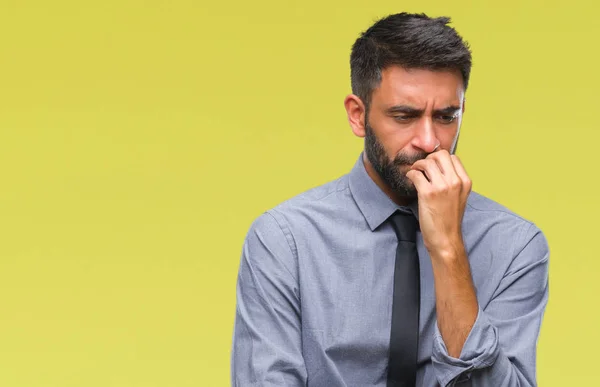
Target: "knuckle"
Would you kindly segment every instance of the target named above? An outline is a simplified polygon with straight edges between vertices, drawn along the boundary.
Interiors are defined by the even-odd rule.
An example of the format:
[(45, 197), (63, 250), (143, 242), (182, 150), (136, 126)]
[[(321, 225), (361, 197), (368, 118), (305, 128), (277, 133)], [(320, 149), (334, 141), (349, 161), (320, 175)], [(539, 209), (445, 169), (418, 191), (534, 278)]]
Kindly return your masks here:
[(449, 191), (449, 186), (445, 183), (441, 183), (438, 185), (434, 185), (431, 190), (430, 195), (431, 197), (435, 197), (442, 196), (448, 193)]

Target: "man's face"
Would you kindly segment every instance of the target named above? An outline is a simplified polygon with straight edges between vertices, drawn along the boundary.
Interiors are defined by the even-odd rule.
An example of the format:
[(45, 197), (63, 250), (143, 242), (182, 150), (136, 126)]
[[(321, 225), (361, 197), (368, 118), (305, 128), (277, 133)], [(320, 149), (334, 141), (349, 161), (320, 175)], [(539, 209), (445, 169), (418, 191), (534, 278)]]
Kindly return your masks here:
[(369, 161), (385, 183), (401, 196), (413, 198), (418, 196), (414, 185), (405, 175), (412, 164), (433, 152), (438, 143), (438, 149), (447, 149), (451, 154), (455, 152), (462, 117), (464, 98), (464, 89), (462, 77), (459, 72), (441, 71), (437, 72), (419, 69), (408, 70), (393, 65), (382, 72), (382, 81), (378, 88), (373, 91), (370, 107), (365, 114), (365, 152)]

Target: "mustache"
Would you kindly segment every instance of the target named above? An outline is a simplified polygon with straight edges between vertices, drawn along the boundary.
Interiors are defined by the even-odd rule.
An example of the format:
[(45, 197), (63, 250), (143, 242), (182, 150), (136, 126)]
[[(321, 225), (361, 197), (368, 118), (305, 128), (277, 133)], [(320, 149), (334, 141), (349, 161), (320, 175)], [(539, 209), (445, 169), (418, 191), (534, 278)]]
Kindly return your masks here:
[(420, 152), (412, 155), (408, 155), (404, 153), (400, 153), (394, 158), (393, 163), (396, 166), (411, 165), (413, 164), (417, 161), (424, 159), (428, 156), (428, 153), (424, 152)]

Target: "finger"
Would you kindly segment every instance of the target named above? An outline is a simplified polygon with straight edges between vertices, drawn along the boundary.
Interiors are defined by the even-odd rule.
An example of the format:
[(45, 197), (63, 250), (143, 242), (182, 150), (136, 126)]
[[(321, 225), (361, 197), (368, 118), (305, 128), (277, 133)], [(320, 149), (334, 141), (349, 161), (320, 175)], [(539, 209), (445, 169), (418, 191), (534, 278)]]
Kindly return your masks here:
[(426, 177), (421, 171), (412, 169), (406, 173), (407, 178), (408, 178), (412, 181), (416, 188), (417, 192), (423, 192), (428, 189), (431, 185), (431, 184), (427, 179)]
[(411, 169), (416, 170), (422, 171), (426, 176), (429, 181), (433, 184), (443, 182), (444, 178), (435, 160), (431, 159), (422, 159), (414, 163), (411, 167)]
[(447, 177), (450, 177), (450, 182), (454, 176), (459, 177), (456, 172), (450, 153), (446, 150), (441, 150), (436, 152), (429, 155), (428, 158), (434, 159), (438, 165), (442, 174)]
[(472, 182), (459, 158), (455, 155), (451, 155), (451, 159), (453, 163), (455, 171), (460, 178), (463, 184), (463, 193), (466, 197), (470, 193), (472, 186)]

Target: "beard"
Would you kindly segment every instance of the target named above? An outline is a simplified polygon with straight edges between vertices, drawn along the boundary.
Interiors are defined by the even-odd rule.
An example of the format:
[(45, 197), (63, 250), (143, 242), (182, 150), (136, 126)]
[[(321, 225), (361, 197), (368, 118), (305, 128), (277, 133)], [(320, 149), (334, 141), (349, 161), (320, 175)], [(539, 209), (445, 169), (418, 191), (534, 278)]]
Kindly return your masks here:
[(385, 151), (384, 147), (375, 134), (372, 128), (368, 123), (368, 118), (365, 116), (365, 127), (366, 131), (365, 142), (365, 149), (366, 155), (373, 167), (385, 184), (389, 186), (392, 190), (400, 196), (412, 199), (417, 198), (417, 190), (411, 180), (406, 177), (406, 173), (411, 165), (419, 160), (424, 159), (429, 155), (425, 152), (421, 152), (411, 155), (402, 152), (396, 155), (394, 159), (390, 160)]

